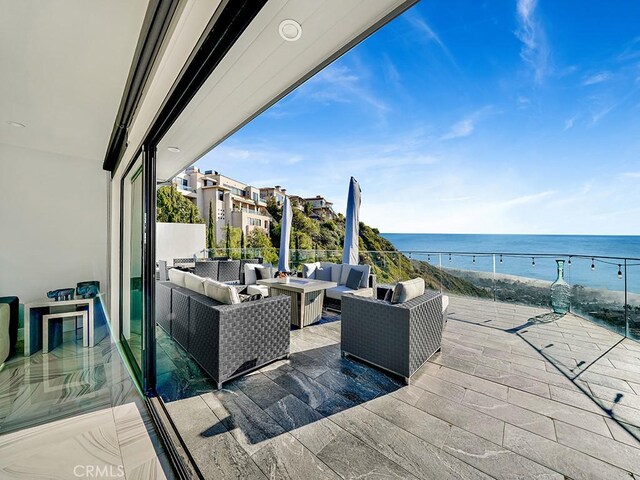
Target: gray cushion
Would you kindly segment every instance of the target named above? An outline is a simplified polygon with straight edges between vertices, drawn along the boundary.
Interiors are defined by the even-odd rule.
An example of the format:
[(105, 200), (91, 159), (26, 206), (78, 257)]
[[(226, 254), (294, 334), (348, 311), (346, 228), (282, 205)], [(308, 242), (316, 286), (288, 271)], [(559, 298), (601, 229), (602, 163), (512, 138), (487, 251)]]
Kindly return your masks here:
[(346, 286), (351, 289), (356, 290), (360, 287), (360, 284), (364, 275), (363, 271), (351, 268), (349, 272), (345, 285)]
[(232, 286), (216, 281), (207, 278), (204, 282), (205, 295), (219, 302), (228, 305), (241, 303), (237, 289)]
[(169, 281), (174, 284), (181, 287), (185, 287), (185, 274), (187, 273), (181, 270), (172, 268), (168, 272)]
[(331, 281), (331, 277), (332, 271), (331, 269), (319, 267), (314, 271), (315, 277), (313, 277), (317, 280), (326, 281)]
[(340, 284), (340, 280), (342, 271), (342, 264), (337, 264), (329, 262), (320, 262), (320, 266), (323, 268), (331, 269), (331, 281)]
[(325, 295), (329, 298), (341, 300), (342, 296), (346, 294), (352, 294), (367, 297), (373, 297), (373, 288), (361, 288), (357, 290), (350, 289), (345, 285), (339, 285), (339, 286), (328, 289), (325, 291)]
[(247, 288), (247, 293), (251, 295), (256, 294), (262, 294), (263, 297), (268, 297), (269, 295), (269, 290), (268, 286), (264, 285), (249, 285)]
[(355, 290), (353, 290), (344, 285), (339, 285), (339, 286), (327, 289), (324, 294), (329, 298), (340, 300), (343, 294), (347, 293), (351, 293)]
[(370, 273), (370, 265), (352, 265), (344, 264), (342, 266), (340, 279), (338, 283), (341, 285), (346, 284), (347, 279), (349, 274), (351, 270), (355, 270), (364, 272), (364, 275), (361, 281), (360, 286), (362, 288), (368, 287), (368, 281)]
[(204, 284), (205, 278), (201, 277), (189, 272), (186, 272), (183, 277), (184, 281), (184, 287), (190, 290), (203, 295), (205, 294)]
[(424, 294), (425, 290), (425, 283), (423, 278), (416, 278), (408, 281), (400, 282), (395, 286), (391, 302), (395, 304), (399, 303), (403, 303)]

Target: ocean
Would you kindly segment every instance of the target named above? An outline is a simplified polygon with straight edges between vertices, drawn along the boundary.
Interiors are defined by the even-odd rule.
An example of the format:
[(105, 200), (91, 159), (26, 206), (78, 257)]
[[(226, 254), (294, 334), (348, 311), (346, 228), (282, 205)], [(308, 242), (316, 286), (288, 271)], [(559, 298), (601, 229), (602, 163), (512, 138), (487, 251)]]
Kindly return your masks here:
[[(402, 252), (446, 252), (442, 257), (442, 265), (446, 268), (491, 272), (493, 268), (493, 257), (480, 255), (472, 256), (453, 255), (450, 262), (447, 253), (451, 252), (521, 254), (529, 254), (523, 258), (510, 257), (504, 254), (501, 263), (498, 255), (496, 259), (496, 273), (549, 281), (554, 281), (557, 276), (556, 258), (568, 260), (567, 255), (584, 255), (590, 258), (571, 258), (571, 265), (565, 264), (565, 280), (571, 284), (578, 284), (587, 287), (620, 291), (624, 290), (624, 258), (640, 258), (640, 236), (595, 236), (573, 235), (499, 235), (477, 234), (417, 234), (384, 233), (380, 234)], [(640, 293), (640, 260), (627, 262), (626, 277), (629, 292)], [(437, 265), (439, 261), (438, 255), (431, 255), (412, 253), (411, 257)], [(554, 254), (553, 258), (536, 258), (536, 254)], [(615, 259), (598, 259), (597, 256), (619, 257)], [(622, 279), (618, 278), (618, 265), (621, 265)], [(591, 256), (595, 257), (594, 262), (595, 269), (591, 269)]]

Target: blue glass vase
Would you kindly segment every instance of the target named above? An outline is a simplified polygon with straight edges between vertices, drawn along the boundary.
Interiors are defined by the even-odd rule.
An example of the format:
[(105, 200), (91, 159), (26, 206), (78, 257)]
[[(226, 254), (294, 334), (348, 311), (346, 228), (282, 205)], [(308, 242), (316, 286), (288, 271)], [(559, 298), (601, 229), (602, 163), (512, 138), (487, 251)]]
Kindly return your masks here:
[(565, 314), (569, 312), (570, 308), (570, 302), (571, 292), (569, 284), (564, 279), (564, 260), (556, 260), (557, 266), (557, 279), (551, 284), (551, 306), (554, 313), (561, 314)]

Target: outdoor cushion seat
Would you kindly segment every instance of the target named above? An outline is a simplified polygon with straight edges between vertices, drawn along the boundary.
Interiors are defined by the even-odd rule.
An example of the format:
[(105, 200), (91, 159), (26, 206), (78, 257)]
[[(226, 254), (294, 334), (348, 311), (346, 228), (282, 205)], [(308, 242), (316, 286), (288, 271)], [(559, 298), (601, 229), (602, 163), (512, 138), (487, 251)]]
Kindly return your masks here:
[(269, 295), (269, 290), (268, 286), (264, 285), (259, 285), (255, 284), (257, 285), (248, 285), (247, 288), (247, 294), (251, 295), (258, 294), (262, 294), (263, 297), (268, 297)]
[(350, 289), (345, 285), (339, 285), (332, 288), (327, 289), (325, 292), (326, 297), (336, 300), (341, 300), (343, 295), (348, 294), (355, 294), (360, 296), (369, 297), (373, 297), (373, 288), (361, 288), (357, 290)]

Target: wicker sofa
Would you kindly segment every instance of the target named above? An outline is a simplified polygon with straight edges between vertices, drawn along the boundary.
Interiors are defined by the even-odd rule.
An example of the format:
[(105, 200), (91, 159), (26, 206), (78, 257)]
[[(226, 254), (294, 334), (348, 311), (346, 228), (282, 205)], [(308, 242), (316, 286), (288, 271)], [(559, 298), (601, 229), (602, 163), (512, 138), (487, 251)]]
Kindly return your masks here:
[[(337, 311), (341, 310), (342, 299), (344, 295), (351, 294), (356, 294), (360, 296), (373, 297), (376, 290), (376, 275), (371, 273), (371, 269), (369, 265), (357, 265), (339, 264), (328, 262), (315, 262), (317, 263), (303, 264), (302, 278), (323, 279), (329, 280), (338, 284), (336, 287), (330, 288), (325, 291), (324, 307)], [(350, 289), (345, 285), (351, 268), (365, 272), (359, 289)], [(321, 278), (318, 272), (322, 270), (327, 272), (327, 277)]]
[(291, 303), (289, 297), (281, 296), (230, 305), (223, 304), (206, 296), (168, 282), (157, 282), (156, 297), (156, 322), (213, 378), (219, 389), (222, 383), (276, 360), (288, 357), (290, 345), (290, 315)]
[(342, 300), (341, 347), (343, 355), (349, 355), (365, 361), (402, 377), (408, 385), (412, 375), (435, 353), (441, 349), (442, 330), (444, 325), (442, 296), (439, 292), (427, 291), (423, 294), (404, 303), (392, 304), (387, 301), (361, 297), (356, 295), (345, 295)]

